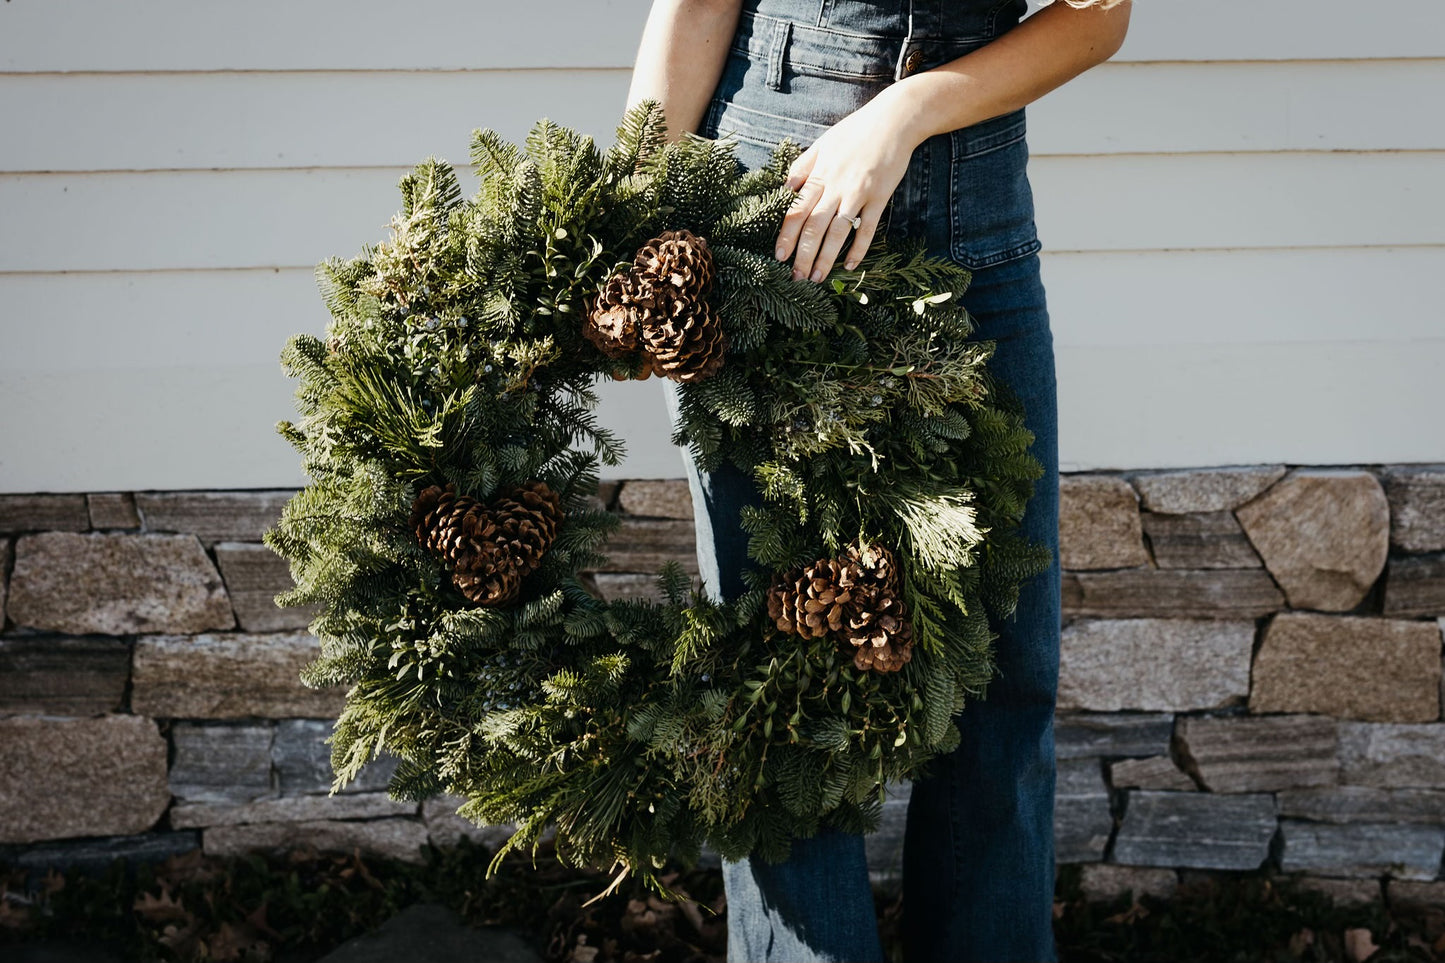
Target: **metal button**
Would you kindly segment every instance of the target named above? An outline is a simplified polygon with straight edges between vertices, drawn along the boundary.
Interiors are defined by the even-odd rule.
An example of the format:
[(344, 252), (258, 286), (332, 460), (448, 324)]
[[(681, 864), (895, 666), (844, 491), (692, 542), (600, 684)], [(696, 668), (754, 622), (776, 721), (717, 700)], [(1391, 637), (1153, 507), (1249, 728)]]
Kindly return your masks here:
[(919, 48), (914, 48), (907, 56), (904, 62), (904, 69), (906, 73), (912, 73), (918, 70), (924, 59), (924, 52)]

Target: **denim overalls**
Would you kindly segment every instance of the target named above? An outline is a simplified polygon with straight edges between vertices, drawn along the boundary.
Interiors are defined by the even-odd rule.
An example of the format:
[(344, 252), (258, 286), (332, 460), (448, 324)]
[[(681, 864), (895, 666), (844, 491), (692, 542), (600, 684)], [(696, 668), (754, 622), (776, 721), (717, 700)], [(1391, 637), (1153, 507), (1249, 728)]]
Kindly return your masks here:
[[(974, 338), (998, 341), (989, 367), (1020, 395), (1035, 439), (1031, 450), (1046, 468), (1024, 517), (1023, 535), (1053, 548), (1054, 566), (1023, 584), (1016, 616), (996, 626), (999, 676), (959, 717), (962, 745), (914, 784), (908, 811), (903, 868), (905, 953), (910, 963), (940, 960), (1055, 961), (1051, 922), (1054, 881), (1053, 808), (1055, 781), (1053, 719), (1058, 673), (1061, 591), (1058, 551), (1057, 403), (1053, 345), (1041, 279), (1027, 163), (1024, 111), (1019, 111), (930, 138), (915, 150), (903, 179), (885, 209), (878, 233), (889, 241), (922, 237), (933, 255), (950, 257), (975, 272), (963, 302), (978, 323)], [(1015, 26), (1027, 8), (1023, 0), (745, 0), (723, 73), (697, 133), (737, 139), (736, 157), (749, 169), (762, 166), (784, 136), (803, 146), (894, 81), (961, 56)], [(730, 961), (882, 960), (861, 837), (831, 832), (795, 842), (791, 859), (777, 866), (757, 859), (725, 863)], [(730, 464), (704, 474), (684, 455), (695, 508), (698, 559), (705, 588), (715, 599), (740, 595), (748, 540), (738, 523), (739, 507), (762, 501), (753, 481)], [(675, 383), (664, 381), (671, 418), (678, 418)]]

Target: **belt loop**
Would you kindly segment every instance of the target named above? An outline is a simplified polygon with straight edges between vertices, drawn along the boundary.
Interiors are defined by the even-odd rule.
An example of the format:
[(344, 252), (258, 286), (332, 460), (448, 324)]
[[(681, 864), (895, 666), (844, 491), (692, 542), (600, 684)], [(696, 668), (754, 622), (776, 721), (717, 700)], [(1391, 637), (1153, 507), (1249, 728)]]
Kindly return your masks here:
[(913, 4), (911, 0), (908, 4), (908, 23), (906, 35), (901, 43), (895, 65), (894, 81), (901, 81), (906, 74), (905, 62), (909, 53), (914, 34), (914, 27)]
[(768, 69), (766, 79), (767, 86), (774, 90), (781, 90), (786, 47), (790, 36), (792, 24), (791, 20), (779, 20), (774, 23), (773, 35), (769, 54)]

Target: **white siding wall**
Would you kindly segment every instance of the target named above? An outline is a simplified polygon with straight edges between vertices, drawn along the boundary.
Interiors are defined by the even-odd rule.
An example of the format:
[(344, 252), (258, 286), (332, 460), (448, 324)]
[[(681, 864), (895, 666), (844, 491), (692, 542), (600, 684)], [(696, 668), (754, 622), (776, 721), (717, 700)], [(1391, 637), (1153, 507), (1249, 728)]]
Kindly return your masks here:
[[(471, 129), (488, 125), (517, 140), (543, 114), (608, 142), (621, 109), (648, 0), (569, 0), (500, 4), (429, 0), (398, 6), (374, 0), (219, 2), (73, 0), (0, 5), (0, 491), (274, 487), (304, 484), (297, 457), (271, 427), (294, 410), (276, 355), (289, 333), (324, 330), (326, 317), (311, 274), (316, 261), (380, 240), (399, 201), (396, 179), (428, 153), (464, 164)], [(1445, 460), (1445, 317), (1436, 279), (1445, 274), (1445, 11), (1439, 0), (1258, 4), (1258, 0), (1137, 0), (1130, 37), (1119, 57), (1030, 108), (1034, 178), (1059, 367), (1063, 469), (1280, 462), (1319, 464)], [(628, 438), (630, 456), (615, 477), (680, 476), (657, 383), (604, 386), (604, 418)]]

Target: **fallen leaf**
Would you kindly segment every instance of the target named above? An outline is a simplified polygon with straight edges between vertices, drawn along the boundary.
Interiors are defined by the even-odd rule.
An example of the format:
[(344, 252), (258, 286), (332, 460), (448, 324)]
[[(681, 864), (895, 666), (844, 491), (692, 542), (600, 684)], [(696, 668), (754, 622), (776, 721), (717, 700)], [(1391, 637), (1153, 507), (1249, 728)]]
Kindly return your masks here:
[(1375, 953), (1380, 948), (1375, 943), (1369, 929), (1363, 928), (1352, 928), (1346, 930), (1344, 934), (1344, 944), (1347, 953), (1355, 963), (1361, 963)]

